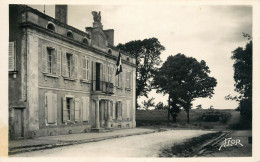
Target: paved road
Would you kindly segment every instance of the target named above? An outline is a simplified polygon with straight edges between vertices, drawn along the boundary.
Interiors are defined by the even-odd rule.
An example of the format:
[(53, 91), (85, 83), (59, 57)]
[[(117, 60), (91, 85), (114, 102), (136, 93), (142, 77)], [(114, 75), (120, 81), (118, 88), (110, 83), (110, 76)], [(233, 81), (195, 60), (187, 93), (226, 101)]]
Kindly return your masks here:
[(187, 139), (209, 133), (213, 131), (191, 130), (169, 130), (171, 131), (159, 132), (150, 134), (146, 134), (107, 140), (98, 142), (94, 142), (83, 144), (76, 145), (57, 148), (39, 151), (17, 154), (13, 155), (12, 157), (18, 156), (27, 157), (72, 157), (78, 156), (87, 157), (157, 157), (160, 152), (161, 148), (166, 148), (171, 146), (175, 143), (179, 143)]

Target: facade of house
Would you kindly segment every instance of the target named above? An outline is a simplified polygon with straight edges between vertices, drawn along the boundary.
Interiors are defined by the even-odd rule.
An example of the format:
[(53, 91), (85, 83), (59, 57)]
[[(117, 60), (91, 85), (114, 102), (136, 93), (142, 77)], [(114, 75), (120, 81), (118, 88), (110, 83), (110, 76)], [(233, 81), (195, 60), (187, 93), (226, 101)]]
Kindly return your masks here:
[(85, 32), (77, 29), (67, 24), (67, 5), (59, 5), (55, 6), (55, 19), (30, 7), (23, 5), (10, 5), (9, 8), (9, 138), (14, 139), (75, 133), (88, 132), (92, 130), (99, 132), (104, 129), (132, 128), (135, 127), (135, 87), (136, 59), (127, 53), (121, 52), (121, 63), (123, 71), (118, 75), (116, 75), (116, 62), (120, 51), (114, 47), (114, 30), (103, 30), (100, 12), (92, 12), (94, 22), (92, 27), (87, 27)]

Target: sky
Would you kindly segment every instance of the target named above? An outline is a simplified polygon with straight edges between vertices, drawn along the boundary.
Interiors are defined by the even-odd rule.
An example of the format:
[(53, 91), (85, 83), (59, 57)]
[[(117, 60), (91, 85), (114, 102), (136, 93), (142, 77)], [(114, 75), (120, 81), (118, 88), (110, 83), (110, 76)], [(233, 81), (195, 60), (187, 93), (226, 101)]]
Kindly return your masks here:
[[(223, 98), (229, 94), (238, 95), (234, 90), (233, 68), (232, 66), (234, 62), (231, 58), (232, 52), (239, 46), (243, 47), (247, 44), (247, 39), (243, 38), (242, 32), (252, 35), (252, 6), (224, 5), (193, 5), (153, 4), (139, 5), (134, 4), (130, 5), (68, 5), (68, 24), (85, 32), (85, 27), (92, 26), (93, 20), (91, 11), (101, 11), (102, 23), (104, 29), (115, 29), (114, 39), (115, 45), (128, 42), (132, 40), (142, 40), (148, 38), (156, 37), (166, 49), (161, 55), (163, 63), (169, 55), (174, 55), (181, 53), (187, 56), (196, 58), (198, 61), (205, 60), (211, 71), (210, 76), (216, 77), (217, 83), (215, 89), (215, 93), (211, 99), (207, 98), (199, 98), (192, 102), (194, 108), (200, 103), (205, 110), (212, 105), (215, 109), (235, 109), (239, 104), (234, 101), (228, 101)], [(155, 97), (155, 103), (161, 101), (167, 104), (167, 95), (157, 94), (154, 90), (149, 93), (149, 97)], [(54, 17), (54, 5), (45, 5), (46, 14)], [(43, 12), (44, 6), (31, 6)], [(143, 99), (148, 100), (144, 97), (140, 97), (139, 104)]]

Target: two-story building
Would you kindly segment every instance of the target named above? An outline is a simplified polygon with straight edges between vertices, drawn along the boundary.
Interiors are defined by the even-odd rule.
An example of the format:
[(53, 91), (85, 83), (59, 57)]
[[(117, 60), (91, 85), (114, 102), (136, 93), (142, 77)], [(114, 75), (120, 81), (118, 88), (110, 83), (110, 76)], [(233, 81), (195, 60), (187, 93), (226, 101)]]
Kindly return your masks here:
[[(55, 19), (39, 11), (25, 5), (10, 5), (9, 8), (9, 139), (15, 139), (75, 133), (89, 132), (91, 130), (99, 132), (106, 128), (131, 128), (135, 127), (135, 109), (136, 105), (135, 88), (136, 84), (135, 75), (136, 73), (135, 58), (128, 54), (118, 50), (114, 45), (114, 29), (103, 30), (100, 12), (92, 12), (94, 22), (92, 27), (87, 27), (85, 32), (75, 28), (67, 24), (67, 5), (59, 5), (55, 6)], [(120, 51), (121, 57), (122, 72), (116, 76), (116, 63)]]

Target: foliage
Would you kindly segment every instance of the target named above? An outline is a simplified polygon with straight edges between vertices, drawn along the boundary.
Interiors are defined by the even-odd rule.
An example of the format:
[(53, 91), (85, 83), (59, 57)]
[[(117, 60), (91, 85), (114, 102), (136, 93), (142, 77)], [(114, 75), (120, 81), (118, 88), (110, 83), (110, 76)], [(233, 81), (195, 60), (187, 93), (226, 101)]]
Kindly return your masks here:
[(145, 109), (148, 110), (150, 106), (151, 107), (154, 107), (155, 106), (154, 99), (156, 98), (151, 97), (153, 98), (148, 99), (147, 101), (143, 101), (142, 104), (143, 104)]
[(216, 86), (217, 82), (215, 78), (208, 75), (210, 72), (209, 68), (203, 59), (200, 63), (194, 58), (185, 56), (184, 54), (178, 54), (174, 56), (170, 55), (159, 70), (158, 70), (154, 79), (153, 86), (157, 89), (157, 93), (169, 94), (170, 101), (174, 103), (175, 105), (183, 107), (187, 114), (187, 121), (189, 124), (189, 111), (192, 106), (192, 101), (196, 98), (203, 97), (207, 97), (211, 98), (214, 93), (214, 87)]
[(151, 82), (154, 76), (154, 72), (155, 72), (157, 68), (156, 67), (160, 65), (161, 61), (160, 56), (161, 52), (165, 50), (165, 46), (161, 45), (157, 38), (150, 38), (148, 39), (131, 41), (124, 44), (118, 44), (117, 48), (126, 52), (130, 54), (136, 58), (136, 64), (137, 68), (136, 81), (136, 97), (143, 96), (148, 97), (147, 95), (151, 90)]
[(200, 104), (196, 106), (196, 109), (202, 109), (202, 105)]
[(213, 110), (214, 108), (211, 104), (209, 108), (209, 109)]
[(242, 119), (245, 124), (247, 124), (251, 125), (252, 119), (252, 39), (250, 35), (243, 33), (244, 38), (245, 37), (250, 41), (246, 44), (245, 48), (239, 47), (235, 49), (232, 53), (232, 54), (231, 58), (235, 61), (233, 65), (234, 71), (235, 89), (235, 91), (239, 93), (239, 95), (237, 96), (232, 97), (231, 95), (226, 96), (225, 99), (230, 100), (234, 100), (238, 102), (239, 102), (239, 107), (237, 108), (240, 112)]
[(158, 102), (155, 107), (156, 110), (163, 110), (168, 109), (168, 106), (163, 104), (163, 102)]

